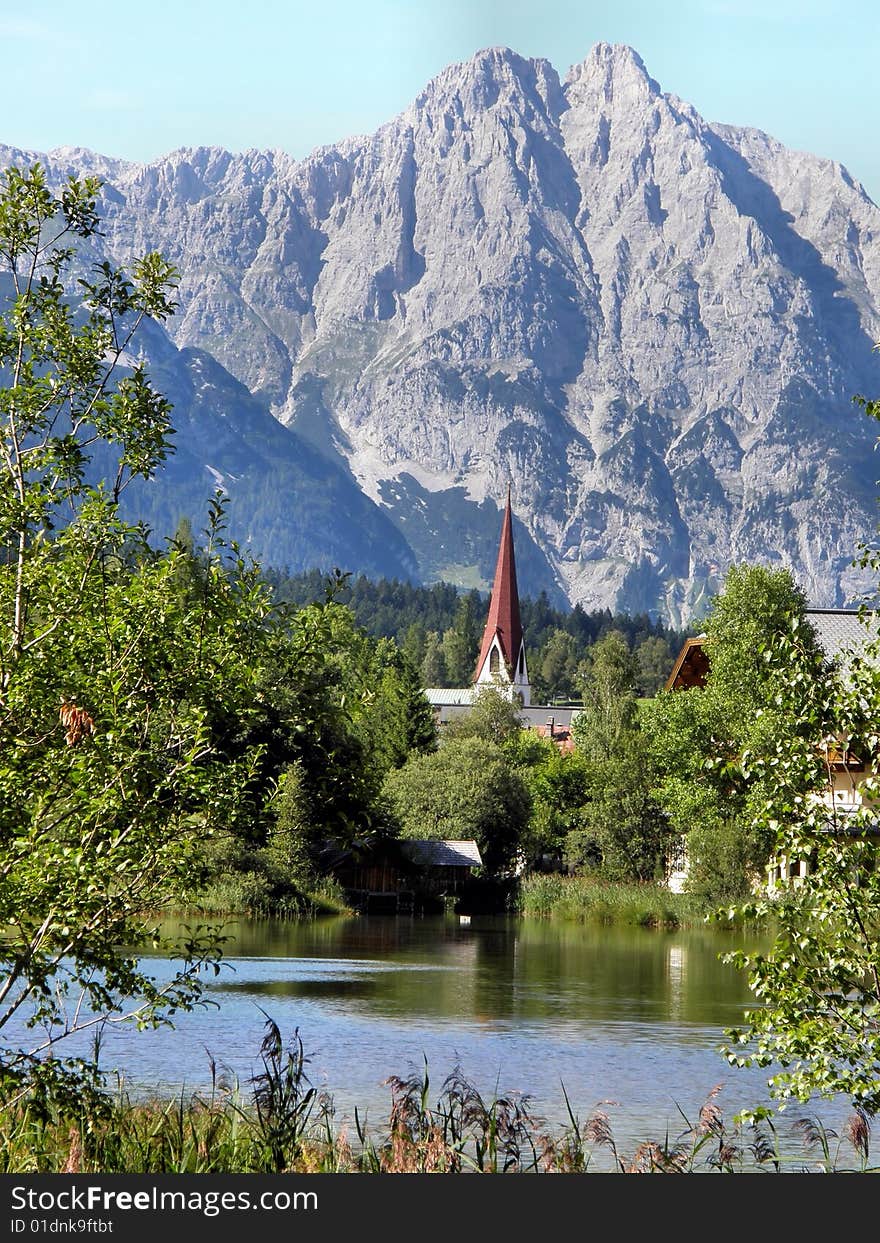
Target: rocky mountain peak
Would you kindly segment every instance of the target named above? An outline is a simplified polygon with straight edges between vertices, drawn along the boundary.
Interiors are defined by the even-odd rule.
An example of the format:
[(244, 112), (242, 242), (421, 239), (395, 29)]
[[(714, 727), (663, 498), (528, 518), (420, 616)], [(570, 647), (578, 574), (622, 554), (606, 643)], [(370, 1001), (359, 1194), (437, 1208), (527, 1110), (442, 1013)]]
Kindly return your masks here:
[(403, 116), (410, 124), (414, 117), (442, 126), (447, 118), (465, 120), (470, 124), (483, 125), (493, 117), (502, 121), (516, 114), (528, 123), (533, 122), (554, 124), (564, 103), (559, 75), (548, 60), (525, 58), (506, 47), (489, 47), (478, 52), (469, 60), (448, 66), (427, 85)]
[(661, 93), (660, 86), (650, 75), (640, 55), (629, 45), (600, 42), (595, 45), (583, 61), (570, 67), (564, 79), (566, 94), (571, 98), (579, 98), (583, 95), (601, 95), (605, 102), (612, 103), (616, 94), (629, 102), (650, 99)]
[[(409, 108), (374, 133), (322, 148), (300, 162), (277, 153), (193, 149), (138, 167), (67, 152), (55, 164), (107, 169), (107, 249), (121, 261), (146, 248), (164, 251), (181, 268), (180, 312), (169, 325), (176, 344), (209, 354), (352, 486), (400, 533), (397, 567), (411, 554), (421, 576), (486, 586), (492, 569), (500, 499), (514, 480), (523, 592), (546, 588), (583, 605), (657, 610), (680, 622), (702, 608), (731, 561), (758, 560), (791, 567), (814, 604), (841, 605), (860, 587), (851, 557), (875, 524), (873, 428), (852, 411), (853, 392), (880, 393), (880, 365), (871, 345), (880, 333), (880, 211), (838, 164), (788, 150), (759, 131), (709, 124), (688, 104), (660, 89), (633, 48), (599, 43), (561, 82), (550, 63), (492, 47), (436, 75)], [(267, 560), (297, 563), (277, 521)], [(223, 477), (236, 476), (231, 449)]]

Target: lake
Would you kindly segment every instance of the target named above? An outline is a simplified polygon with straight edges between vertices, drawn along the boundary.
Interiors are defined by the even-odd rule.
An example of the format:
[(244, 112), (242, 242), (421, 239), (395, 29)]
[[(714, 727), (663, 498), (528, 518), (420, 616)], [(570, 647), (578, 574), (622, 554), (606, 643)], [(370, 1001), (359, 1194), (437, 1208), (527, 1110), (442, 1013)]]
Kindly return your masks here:
[[(267, 1013), (287, 1035), (300, 1028), (312, 1083), (333, 1093), (339, 1122), (350, 1122), (355, 1105), (373, 1128), (382, 1129), (391, 1094), (385, 1079), (420, 1069), (427, 1057), (434, 1101), (444, 1078), (457, 1063), (484, 1094), (512, 1091), (531, 1095), (534, 1110), (554, 1129), (568, 1122), (562, 1086), (582, 1121), (603, 1100), (619, 1147), (630, 1152), (640, 1141), (678, 1135), (718, 1082), (725, 1085), (718, 1099), (726, 1118), (766, 1099), (766, 1072), (730, 1068), (717, 1051), (725, 1028), (737, 1024), (751, 999), (744, 976), (719, 961), (719, 952), (743, 944), (743, 934), (706, 929), (670, 932), (619, 927), (589, 927), (497, 917), (436, 918), (368, 917), (302, 923), (236, 920), (225, 930), (235, 938), (227, 949), (227, 963), (206, 994), (218, 1007), (179, 1016), (174, 1030), (138, 1033), (117, 1029), (108, 1034), (101, 1059), (106, 1067), (120, 1067), (131, 1090), (169, 1092), (208, 1086), (212, 1056), (223, 1075), (245, 1088), (260, 1066), (258, 1052)], [(808, 1111), (839, 1123), (847, 1109), (826, 1104)], [(167, 974), (168, 962), (151, 961), (157, 975)], [(797, 1115), (792, 1109), (782, 1128), (786, 1132)]]

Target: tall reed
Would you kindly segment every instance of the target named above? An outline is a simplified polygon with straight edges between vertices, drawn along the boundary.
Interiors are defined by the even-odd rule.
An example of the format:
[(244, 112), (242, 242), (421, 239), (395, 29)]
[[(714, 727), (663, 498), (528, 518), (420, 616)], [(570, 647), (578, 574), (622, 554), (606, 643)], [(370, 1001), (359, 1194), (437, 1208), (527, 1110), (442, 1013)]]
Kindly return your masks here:
[(102, 1098), (93, 1095), (79, 1107), (22, 1099), (0, 1107), (0, 1173), (237, 1173), (280, 1172), (579, 1173), (598, 1169), (629, 1173), (871, 1170), (871, 1119), (858, 1108), (846, 1119), (838, 1133), (809, 1118), (797, 1120), (782, 1137), (777, 1120), (760, 1110), (753, 1125), (726, 1122), (719, 1101), (720, 1085), (713, 1089), (694, 1121), (683, 1115), (679, 1133), (646, 1140), (627, 1153), (616, 1142), (610, 1113), (613, 1103), (600, 1101), (582, 1120), (565, 1093), (568, 1120), (562, 1128), (550, 1129), (527, 1096), (508, 1093), (485, 1098), (457, 1067), (445, 1078), (434, 1100), (427, 1062), (420, 1072), (389, 1078), (390, 1112), (386, 1123), (376, 1134), (364, 1125), (361, 1112), (355, 1109), (353, 1133), (336, 1122), (332, 1096), (317, 1091), (308, 1079), (308, 1060), (298, 1030), (286, 1044), (276, 1024), (268, 1016), (261, 1051), (262, 1070), (251, 1080), (249, 1094), (224, 1078), (212, 1061), (210, 1089), (165, 1100), (135, 1101), (121, 1084)]
[(703, 913), (687, 895), (673, 893), (658, 883), (628, 884), (608, 881), (596, 876), (583, 875), (570, 877), (556, 874), (534, 874), (523, 881), (520, 892), (520, 913), (527, 917), (553, 919), (580, 923), (617, 924), (650, 927), (683, 927), (703, 923)]

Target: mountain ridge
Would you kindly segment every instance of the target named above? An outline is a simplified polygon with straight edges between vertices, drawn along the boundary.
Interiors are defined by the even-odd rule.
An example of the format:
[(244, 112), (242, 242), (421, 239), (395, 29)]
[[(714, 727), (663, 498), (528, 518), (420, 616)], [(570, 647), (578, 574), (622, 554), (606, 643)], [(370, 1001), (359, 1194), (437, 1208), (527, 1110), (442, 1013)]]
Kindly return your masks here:
[[(880, 210), (840, 163), (789, 150), (759, 130), (706, 122), (691, 105), (662, 90), (633, 48), (600, 43), (561, 79), (551, 63), (493, 47), (436, 75), (405, 110), (374, 132), (318, 148), (301, 161), (277, 152), (187, 148), (143, 165), (91, 157), (107, 179), (107, 250), (119, 262), (144, 249), (159, 249), (182, 270), (180, 313), (168, 327), (177, 346), (205, 351), (326, 459), (345, 471), (410, 544), (418, 576), (485, 585), (491, 572), (491, 530), (510, 479), (535, 582), (587, 607), (647, 609), (681, 622), (700, 609), (734, 559), (790, 566), (816, 604), (839, 605), (867, 585), (849, 563), (874, 524), (873, 435), (850, 405), (854, 392), (880, 392), (880, 368), (871, 350), (880, 332)], [(48, 159), (57, 176), (69, 165), (87, 172), (89, 154), (66, 148)]]

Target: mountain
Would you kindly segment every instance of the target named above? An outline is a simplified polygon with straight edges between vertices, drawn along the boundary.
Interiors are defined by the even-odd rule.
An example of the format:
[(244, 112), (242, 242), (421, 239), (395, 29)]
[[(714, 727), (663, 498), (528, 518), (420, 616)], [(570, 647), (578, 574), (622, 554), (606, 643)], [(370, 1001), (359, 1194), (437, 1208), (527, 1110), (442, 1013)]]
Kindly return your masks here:
[[(221, 377), (184, 398), (178, 450), (224, 474), (240, 526), (263, 529), (259, 551), (274, 564), (289, 560), (287, 530), (313, 502), (318, 461), (360, 494), (374, 526), (356, 531), (356, 510), (340, 512), (334, 525), (377, 565), (397, 533), (391, 559), (416, 576), (487, 585), (507, 482), (512, 480), (521, 586), (592, 606), (657, 611), (680, 623), (702, 608), (730, 561), (755, 560), (792, 568), (814, 605), (841, 605), (864, 584), (851, 559), (877, 519), (872, 427), (851, 404), (854, 393), (880, 394), (880, 366), (871, 346), (880, 335), (880, 211), (840, 164), (788, 150), (762, 132), (706, 122), (688, 103), (662, 91), (630, 48), (600, 44), (562, 80), (549, 63), (490, 48), (438, 75), (403, 114), (370, 136), (352, 138), (297, 161), (280, 152), (184, 150), (143, 166), (65, 148), (43, 158), (53, 173), (97, 170), (106, 180), (106, 249), (118, 261), (158, 248), (181, 269), (180, 312), (168, 326), (187, 373)], [(240, 443), (268, 435), (267, 410), (288, 440), (289, 460), (310, 464), (295, 486), (272, 474), (276, 453), (252, 452), (247, 470), (236, 470)], [(208, 453), (229, 402), (236, 412), (222, 465)], [(294, 539), (304, 564), (322, 557), (307, 520)], [(3, 163), (27, 157), (6, 148)]]
[(294, 430), (282, 427), (268, 409), (206, 352), (188, 347), (179, 350), (152, 324), (144, 342), (144, 356), (157, 387), (172, 402), (175, 451), (152, 481), (134, 480), (123, 494), (122, 511), (130, 520), (143, 519), (158, 534), (172, 533), (182, 515), (190, 517), (196, 530), (205, 524), (208, 497), (219, 488), (231, 498), (227, 513), (231, 537), (266, 563), (296, 571), (318, 566), (330, 571), (335, 566), (371, 575), (410, 579), (418, 575), (415, 558), (406, 541), (386, 515), (359, 488), (343, 464), (325, 458)]

